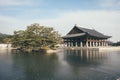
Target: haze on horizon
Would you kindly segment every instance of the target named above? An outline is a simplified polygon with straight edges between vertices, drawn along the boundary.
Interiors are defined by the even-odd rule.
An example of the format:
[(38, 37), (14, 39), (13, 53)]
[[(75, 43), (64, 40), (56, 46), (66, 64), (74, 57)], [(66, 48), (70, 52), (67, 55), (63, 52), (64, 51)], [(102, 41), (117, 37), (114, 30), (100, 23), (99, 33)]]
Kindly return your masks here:
[(13, 34), (13, 31), (18, 30), (26, 29), (27, 26), (34, 23), (39, 23), (40, 25), (53, 27), (56, 30), (63, 35), (65, 35), (70, 31), (68, 30), (72, 29), (75, 24), (76, 24), (81, 27), (94, 29), (104, 34), (112, 36), (111, 41), (119, 41), (120, 39), (120, 31), (119, 33), (120, 27), (120, 0), (0, 0), (0, 33)]

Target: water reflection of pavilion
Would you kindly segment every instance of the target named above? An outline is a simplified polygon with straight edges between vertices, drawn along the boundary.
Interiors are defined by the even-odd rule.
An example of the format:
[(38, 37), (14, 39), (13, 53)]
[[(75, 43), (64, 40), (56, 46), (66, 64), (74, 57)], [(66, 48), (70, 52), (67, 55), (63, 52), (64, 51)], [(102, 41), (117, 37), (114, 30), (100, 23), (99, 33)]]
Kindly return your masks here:
[(99, 50), (93, 49), (87, 49), (75, 50), (68, 49), (64, 50), (64, 57), (67, 61), (71, 63), (75, 63), (79, 64), (84, 63), (82, 64), (88, 63), (97, 64), (101, 62), (102, 61), (103, 62), (106, 58), (107, 60), (107, 56), (110, 55), (106, 52), (99, 52)]

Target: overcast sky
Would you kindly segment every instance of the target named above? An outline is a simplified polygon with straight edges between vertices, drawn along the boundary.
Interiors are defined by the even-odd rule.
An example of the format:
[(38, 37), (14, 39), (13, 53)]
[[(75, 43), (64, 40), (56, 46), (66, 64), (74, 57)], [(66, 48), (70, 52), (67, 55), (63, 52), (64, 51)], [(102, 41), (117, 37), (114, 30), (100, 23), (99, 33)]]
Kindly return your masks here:
[(46, 26), (50, 26), (55, 28), (55, 30), (59, 31), (60, 34), (65, 35), (67, 34), (70, 29), (72, 29), (75, 24), (78, 26), (86, 28), (94, 29), (104, 34), (112, 36), (111, 41), (116, 41), (120, 40), (120, 0), (0, 0), (0, 33), (13, 34), (14, 29), (15, 30), (21, 30), (26, 29), (26, 25), (27, 26), (34, 23), (38, 23), (41, 25)]

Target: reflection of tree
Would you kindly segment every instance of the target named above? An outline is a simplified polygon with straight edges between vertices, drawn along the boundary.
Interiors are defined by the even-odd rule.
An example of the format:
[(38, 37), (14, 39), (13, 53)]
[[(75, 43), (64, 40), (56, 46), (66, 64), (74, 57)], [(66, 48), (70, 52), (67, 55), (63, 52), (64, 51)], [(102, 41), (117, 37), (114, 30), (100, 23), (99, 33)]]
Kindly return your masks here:
[(107, 58), (107, 54), (104, 52), (100, 52), (97, 50), (92, 49), (88, 50), (87, 49), (75, 50), (67, 50), (69, 49), (63, 51), (66, 51), (64, 53), (66, 54), (64, 56), (66, 60), (69, 64), (76, 65), (85, 65), (96, 64), (100, 64), (101, 61), (105, 61), (103, 60)]
[(13, 57), (14, 57), (13, 60), (14, 58), (13, 62), (14, 60), (14, 65), (18, 65), (18, 66), (16, 70), (19, 70), (20, 67), (22, 67), (24, 75), (25, 80), (48, 80), (52, 78), (53, 78), (57, 63), (58, 58), (56, 54), (55, 53), (53, 54), (48, 55), (39, 53), (27, 53), (29, 54), (25, 53), (17, 53), (15, 54), (14, 52)]

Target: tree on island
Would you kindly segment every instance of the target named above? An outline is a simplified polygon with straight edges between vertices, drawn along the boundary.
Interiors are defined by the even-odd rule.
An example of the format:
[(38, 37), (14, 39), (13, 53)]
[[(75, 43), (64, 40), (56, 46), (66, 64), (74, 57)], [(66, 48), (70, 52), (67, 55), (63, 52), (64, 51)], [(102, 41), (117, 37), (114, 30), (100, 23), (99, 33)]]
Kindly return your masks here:
[(19, 48), (23, 50), (36, 50), (50, 48), (54, 48), (57, 43), (58, 45), (61, 41), (61, 39), (60, 34), (51, 27), (46, 27), (38, 25), (40, 24), (34, 23), (36, 24), (33, 24), (27, 27), (27, 29), (25, 30), (14, 31), (13, 39), (12, 41), (12, 45), (17, 48)]

